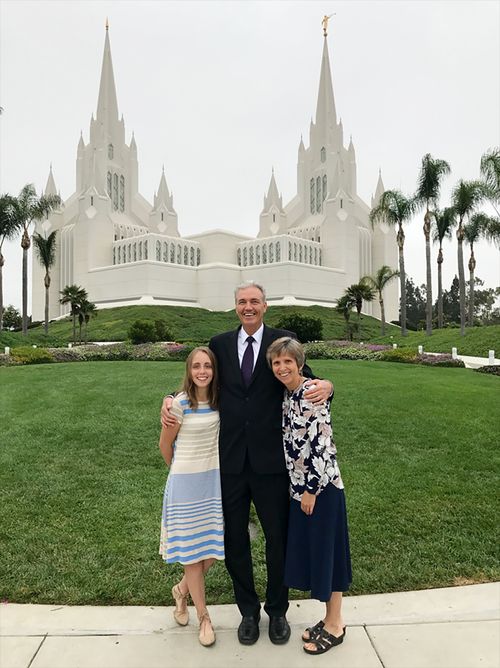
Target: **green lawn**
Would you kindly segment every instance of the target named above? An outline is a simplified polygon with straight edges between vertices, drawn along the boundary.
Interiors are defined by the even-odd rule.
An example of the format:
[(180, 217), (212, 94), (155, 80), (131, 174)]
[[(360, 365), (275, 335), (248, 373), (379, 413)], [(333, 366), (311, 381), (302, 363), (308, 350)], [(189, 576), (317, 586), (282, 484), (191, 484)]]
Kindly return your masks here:
[[(165, 567), (157, 553), (162, 496), (166, 472), (157, 448), (159, 429), (158, 411), (163, 393), (179, 384), (183, 363), (113, 362), (0, 368), (0, 482), (2, 510), (0, 522), (0, 599), (11, 601), (80, 604), (164, 604), (170, 601), (170, 588), (181, 572), (179, 567)], [(340, 463), (347, 494), (354, 577), (352, 593), (371, 593), (497, 580), (500, 576), (497, 546), (498, 490), (499, 379), (462, 369), (437, 368), (376, 362), (324, 361), (311, 363), (317, 374), (335, 380), (336, 390), (333, 414)], [(207, 575), (208, 602), (232, 602), (232, 591), (223, 564), (219, 564)], [(258, 592), (263, 598), (265, 580), (262, 537), (254, 547)]]

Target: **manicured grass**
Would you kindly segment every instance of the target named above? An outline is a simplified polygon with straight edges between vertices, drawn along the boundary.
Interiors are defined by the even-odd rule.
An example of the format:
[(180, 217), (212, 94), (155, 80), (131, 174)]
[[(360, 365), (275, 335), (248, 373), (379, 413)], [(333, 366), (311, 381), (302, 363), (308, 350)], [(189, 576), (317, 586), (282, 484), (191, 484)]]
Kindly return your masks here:
[[(178, 384), (183, 371), (183, 363), (115, 362), (0, 368), (0, 414), (1, 418), (0, 481), (2, 512), (0, 523), (0, 599), (20, 602), (128, 604), (170, 604), (170, 588), (179, 576), (180, 567), (166, 567), (158, 555), (159, 524), (166, 471), (157, 448), (159, 429), (158, 411), (163, 393)], [(336, 388), (333, 416), (341, 469), (347, 494), (354, 577), (352, 593), (369, 593), (498, 580), (500, 576), (496, 535), (498, 508), (498, 451), (500, 379), (464, 370), (381, 363), (330, 360), (311, 363), (317, 374), (334, 380)], [(232, 602), (232, 589), (223, 564), (217, 564), (207, 577), (208, 602)], [(259, 594), (263, 598), (265, 577), (262, 536), (253, 547), (258, 559), (255, 568)]]

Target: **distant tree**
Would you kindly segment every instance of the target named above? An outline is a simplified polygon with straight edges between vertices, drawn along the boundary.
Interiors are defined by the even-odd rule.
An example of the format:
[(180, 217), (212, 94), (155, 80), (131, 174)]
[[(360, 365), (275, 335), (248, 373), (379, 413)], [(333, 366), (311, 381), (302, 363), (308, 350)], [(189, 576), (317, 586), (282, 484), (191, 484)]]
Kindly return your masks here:
[(156, 330), (154, 322), (149, 320), (134, 320), (131, 324), (128, 331), (128, 337), (133, 344), (139, 344), (153, 342), (157, 340)]
[(296, 334), (300, 342), (305, 343), (311, 341), (322, 340), (322, 321), (318, 318), (292, 313), (293, 314), (286, 315), (280, 318), (276, 325), (279, 328), (290, 330)]
[(55, 263), (56, 257), (56, 237), (57, 231), (55, 230), (45, 237), (37, 233), (33, 234), (34, 249), (40, 263), (45, 269), (44, 283), (45, 291), (45, 311), (44, 328), (45, 334), (48, 334), (49, 328), (49, 292), (51, 281), (50, 270)]
[(10, 329), (20, 329), (22, 325), (22, 317), (19, 311), (12, 305), (8, 305), (3, 311), (3, 324), (5, 328)]
[(425, 208), (424, 223), (423, 229), (425, 238), (426, 266), (426, 333), (429, 337), (432, 333), (432, 284), (431, 261), (431, 225), (432, 217), (431, 208), (435, 209), (438, 206), (442, 179), (445, 175), (449, 174), (451, 170), (449, 165), (445, 160), (435, 159), (428, 153), (422, 159), (418, 185), (415, 197), (416, 206)]
[(445, 238), (451, 238), (451, 232), (456, 222), (454, 207), (448, 207), (441, 211), (437, 209), (433, 211), (434, 223), (434, 229), (433, 240), (439, 242), (439, 248), (437, 260), (438, 268), (438, 288), (437, 311), (438, 315), (437, 322), (438, 328), (443, 328), (443, 300), (442, 277), (442, 264), (444, 259), (443, 254), (442, 243)]
[(355, 304), (354, 300), (345, 293), (337, 302), (335, 307), (336, 311), (340, 313), (344, 317), (346, 328), (346, 336), (348, 340), (353, 340), (353, 329), (350, 325), (350, 316)]
[(474, 252), (474, 243), (478, 242), (483, 235), (488, 223), (489, 217), (482, 213), (475, 213), (464, 227), (464, 234), (466, 239), (470, 246), (470, 256), (468, 264), (469, 272), (469, 305), (468, 324), (472, 327), (474, 323), (474, 292), (475, 282), (474, 278), (476, 263)]
[(372, 302), (375, 296), (375, 291), (371, 286), (361, 280), (358, 284), (353, 284), (346, 289), (345, 293), (352, 301), (357, 312), (358, 335), (360, 336), (361, 332), (361, 325), (360, 320), (363, 301)]
[(60, 293), (61, 295), (60, 302), (62, 304), (70, 304), (70, 313), (72, 317), (73, 329), (73, 343), (76, 343), (76, 320), (81, 304), (88, 300), (88, 295), (86, 290), (80, 286), (74, 284), (66, 286)]
[[(500, 309), (495, 308), (495, 304), (500, 295), (500, 287), (492, 288), (483, 288), (484, 282), (479, 277), (475, 277), (474, 296), (474, 322), (481, 325), (496, 324), (500, 324)], [(471, 296), (468, 293), (467, 298)]]
[(449, 290), (443, 292), (443, 314), (446, 321), (450, 323), (460, 323), (460, 290), (458, 277), (455, 275)]
[(452, 192), (452, 203), (455, 210), (458, 221), (457, 235), (458, 247), (458, 264), (460, 296), (460, 322), (461, 336), (465, 335), (466, 313), (465, 280), (463, 256), (464, 225), (474, 212), (486, 195), (486, 189), (484, 183), (480, 181), (470, 181), (466, 182), (461, 179)]
[(426, 306), (425, 283), (420, 286), (416, 286), (411, 278), (407, 278), (405, 284), (405, 294), (407, 310), (407, 319), (408, 327), (413, 330), (421, 329), (426, 317)]
[(61, 201), (59, 195), (43, 195), (39, 197), (33, 184), (27, 184), (22, 189), (18, 197), (14, 198), (14, 215), (18, 229), (22, 229), (21, 246), (23, 251), (22, 268), (22, 299), (23, 335), (26, 335), (28, 326), (27, 301), (28, 296), (27, 292), (28, 274), (28, 251), (31, 245), (30, 234), (30, 227), (32, 223), (48, 216), (52, 210), (59, 206)]
[(2, 251), (2, 247), (5, 240), (14, 238), (18, 231), (17, 221), (14, 214), (14, 198), (8, 194), (0, 195), (0, 331), (2, 330), (3, 324), (3, 268), (5, 261)]
[(480, 166), (480, 172), (487, 189), (486, 194), (488, 199), (494, 208), (498, 217), (499, 224), (500, 222), (500, 147), (495, 147), (484, 154), (481, 159)]
[(415, 210), (415, 203), (413, 198), (407, 197), (397, 190), (390, 190), (384, 192), (381, 197), (378, 204), (370, 213), (370, 220), (373, 225), (380, 222), (384, 222), (391, 226), (397, 227), (397, 233), (396, 238), (398, 246), (399, 262), (400, 290), (400, 312), (401, 334), (406, 337), (406, 304), (405, 281), (406, 281), (404, 259), (404, 245), (405, 237), (403, 229), (403, 224), (409, 222), (413, 215)]
[(390, 268), (389, 266), (383, 265), (376, 273), (374, 276), (366, 276), (361, 279), (361, 282), (367, 283), (371, 288), (377, 292), (381, 315), (381, 334), (385, 335), (385, 327), (386, 323), (385, 318), (385, 312), (383, 296), (383, 291), (390, 281), (399, 276), (399, 272)]
[(174, 337), (166, 322), (163, 320), (155, 320), (154, 323), (156, 335), (156, 341), (173, 341)]

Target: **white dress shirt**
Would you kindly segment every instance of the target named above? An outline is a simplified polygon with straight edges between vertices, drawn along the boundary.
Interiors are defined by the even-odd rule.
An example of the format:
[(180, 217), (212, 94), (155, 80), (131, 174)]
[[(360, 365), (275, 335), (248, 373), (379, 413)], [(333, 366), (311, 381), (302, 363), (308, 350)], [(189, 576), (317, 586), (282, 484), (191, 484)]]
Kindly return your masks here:
[(242, 362), (243, 356), (248, 344), (247, 345), (247, 341), (248, 336), (252, 336), (254, 340), (252, 344), (254, 353), (254, 369), (260, 349), (263, 335), (264, 326), (263, 323), (255, 333), (251, 335), (245, 332), (244, 328), (242, 326), (239, 332), (238, 339), (238, 354), (240, 369)]

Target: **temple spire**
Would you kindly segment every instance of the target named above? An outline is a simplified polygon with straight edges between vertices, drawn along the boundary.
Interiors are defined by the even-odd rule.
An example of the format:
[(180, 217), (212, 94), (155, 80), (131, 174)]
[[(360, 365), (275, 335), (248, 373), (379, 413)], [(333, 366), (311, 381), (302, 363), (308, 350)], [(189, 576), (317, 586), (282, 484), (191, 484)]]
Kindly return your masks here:
[(281, 211), (283, 207), (282, 202), (282, 198), (279, 193), (278, 190), (274, 174), (274, 168), (273, 168), (270, 182), (267, 195), (264, 196), (264, 210), (267, 211), (273, 204)]
[(385, 187), (382, 180), (381, 170), (379, 167), (379, 172), (377, 184), (375, 192), (375, 194), (372, 198), (371, 202), (372, 208), (378, 204), (382, 195), (385, 191)]
[(331, 74), (328, 50), (327, 39), (325, 35), (324, 42), (321, 69), (315, 121), (316, 126), (322, 129), (334, 129), (336, 125), (336, 112), (333, 91)]
[(57, 195), (57, 190), (54, 179), (52, 169), (52, 164), (51, 162), (47, 182), (44, 193), (45, 196), (50, 195)]
[(118, 122), (118, 109), (113, 69), (110, 46), (108, 25), (106, 22), (106, 33), (99, 91), (96, 118), (97, 122), (107, 124), (111, 122), (115, 123)]

